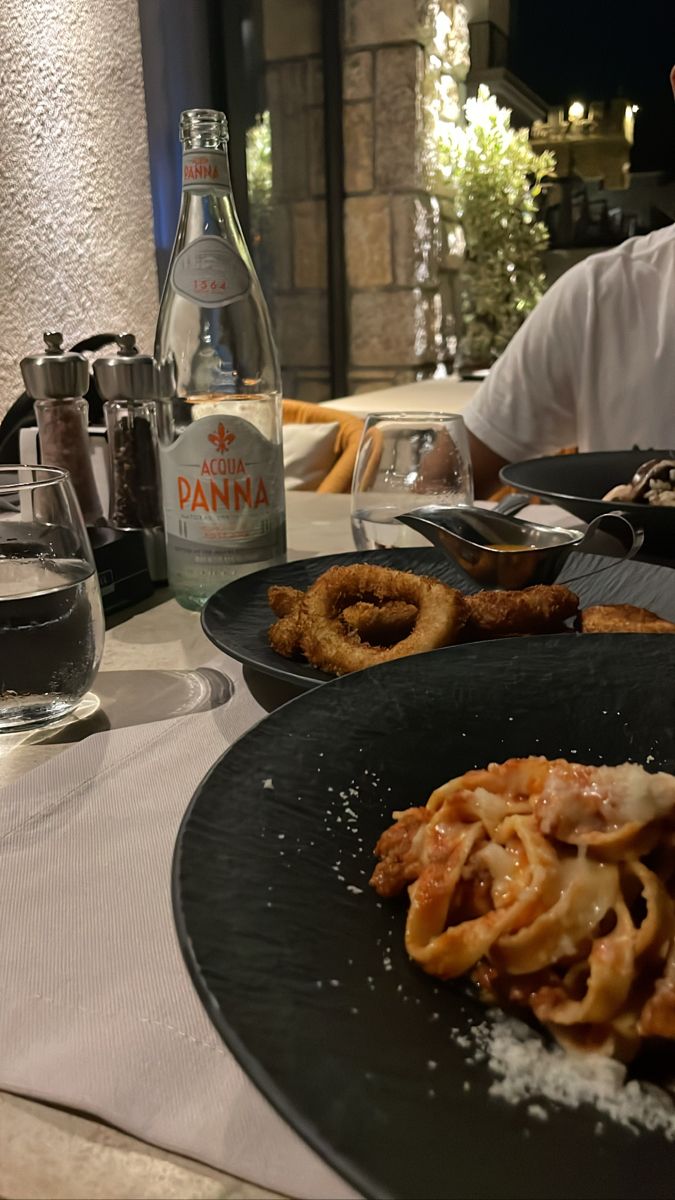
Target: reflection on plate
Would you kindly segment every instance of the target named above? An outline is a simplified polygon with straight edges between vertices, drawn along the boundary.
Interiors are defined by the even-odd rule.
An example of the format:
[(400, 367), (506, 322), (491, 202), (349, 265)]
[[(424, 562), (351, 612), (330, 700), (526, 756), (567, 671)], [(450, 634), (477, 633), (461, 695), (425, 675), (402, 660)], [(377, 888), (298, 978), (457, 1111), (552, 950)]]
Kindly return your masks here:
[(290, 1123), (364, 1195), (376, 1197), (580, 1197), (671, 1196), (673, 1148), (660, 1133), (632, 1133), (607, 1119), (586, 1103), (574, 1110), (552, 1106), (544, 1099), (511, 1105), (489, 1091), (496, 1081), (486, 1063), (477, 1061), (473, 1026), (485, 1021), (485, 1009), (460, 984), (435, 981), (409, 962), (403, 947), (404, 903), (379, 901), (367, 884), (374, 862), (371, 850), (394, 810), (425, 802), (434, 787), (472, 767), (532, 753), (609, 765), (631, 759), (671, 773), (675, 768), (675, 642), (671, 638), (613, 635), (572, 638), (565, 635), (460, 646), (358, 672), (289, 703), (235, 744), (202, 783), (181, 828), (174, 865), (174, 905), (181, 944), (198, 991), (221, 1034), (255, 1082)]
[[(275, 653), (268, 644), (267, 631), (275, 619), (268, 602), (267, 590), (273, 584), (306, 590), (310, 583), (331, 566), (365, 562), (436, 577), (466, 593), (478, 592), (451, 561), (432, 548), (408, 548), (327, 555), (288, 563), (245, 576), (217, 592), (207, 603), (202, 614), (202, 623), (207, 636), (220, 650), (260, 672), (283, 679), (304, 690), (328, 681), (331, 677), (307, 663), (287, 660)], [(675, 620), (675, 577), (668, 568), (633, 562), (618, 562), (597, 575), (571, 584), (583, 607), (601, 604), (632, 604), (652, 610), (668, 620)], [(566, 563), (559, 582), (607, 565), (609, 559), (591, 555), (573, 553)]]

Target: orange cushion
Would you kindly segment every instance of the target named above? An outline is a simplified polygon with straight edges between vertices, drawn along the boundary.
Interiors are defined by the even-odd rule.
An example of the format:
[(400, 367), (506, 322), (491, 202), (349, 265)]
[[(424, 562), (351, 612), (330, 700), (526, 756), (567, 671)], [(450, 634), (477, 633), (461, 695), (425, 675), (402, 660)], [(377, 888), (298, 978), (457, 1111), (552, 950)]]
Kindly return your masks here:
[(337, 423), (337, 430), (334, 448), (335, 454), (335, 463), (315, 490), (322, 493), (346, 493), (350, 492), (353, 470), (364, 424), (361, 419), (326, 406), (284, 398), (283, 403), (283, 424), (304, 424)]

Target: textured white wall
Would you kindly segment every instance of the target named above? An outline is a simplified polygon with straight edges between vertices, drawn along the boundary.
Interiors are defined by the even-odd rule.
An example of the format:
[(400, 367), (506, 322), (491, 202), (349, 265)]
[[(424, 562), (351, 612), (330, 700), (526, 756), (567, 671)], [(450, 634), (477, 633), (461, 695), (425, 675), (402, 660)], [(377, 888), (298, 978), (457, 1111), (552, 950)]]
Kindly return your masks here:
[(0, 152), (0, 416), (23, 389), (18, 363), (23, 355), (40, 349), (43, 328), (62, 328), (67, 342), (107, 329), (132, 328), (144, 349), (151, 351), (158, 302), (137, 0), (0, 0), (0, 111), (2, 115), (2, 144)]

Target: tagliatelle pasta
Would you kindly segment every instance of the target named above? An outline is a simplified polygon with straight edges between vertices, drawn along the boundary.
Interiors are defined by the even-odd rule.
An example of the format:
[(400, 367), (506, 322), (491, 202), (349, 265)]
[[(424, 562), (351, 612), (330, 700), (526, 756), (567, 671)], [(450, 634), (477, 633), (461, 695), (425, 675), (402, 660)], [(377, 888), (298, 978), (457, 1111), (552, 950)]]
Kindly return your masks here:
[(564, 1045), (631, 1059), (645, 1037), (675, 1038), (675, 776), (648, 772), (634, 763), (605, 768), (531, 756), (472, 771), (435, 790), (425, 807), (397, 813), (395, 823), (380, 836), (375, 852), (380, 859), (370, 883), (381, 896), (393, 896), (408, 886), (409, 902), (405, 936), (407, 952), (425, 971), (447, 980), (470, 973), (486, 998), (507, 1008), (528, 1007)]

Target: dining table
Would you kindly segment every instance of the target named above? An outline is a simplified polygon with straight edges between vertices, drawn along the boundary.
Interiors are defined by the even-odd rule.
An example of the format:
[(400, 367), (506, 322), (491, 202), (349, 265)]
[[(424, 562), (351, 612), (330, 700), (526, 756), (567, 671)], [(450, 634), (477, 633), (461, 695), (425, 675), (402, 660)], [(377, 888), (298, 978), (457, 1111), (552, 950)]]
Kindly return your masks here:
[[(151, 599), (110, 619), (100, 671), (90, 694), (71, 718), (56, 725), (0, 736), (0, 840), (8, 854), (1, 869), (0, 897), (4, 902), (5, 933), (4, 950), (14, 964), (12, 979), (4, 972), (5, 997), (0, 1020), (0, 1197), (227, 1197), (243, 1200), (276, 1195), (350, 1197), (356, 1194), (281, 1120), (229, 1057), (200, 1006), (175, 942), (169, 895), (171, 849), (181, 816), (202, 776), (235, 739), (296, 693), (282, 681), (256, 677), (219, 651), (205, 638), (198, 613), (183, 610), (165, 588)], [(289, 559), (353, 550), (349, 495), (287, 493)], [(543, 523), (574, 525), (575, 519), (550, 505), (523, 510)], [(124, 1003), (135, 988), (147, 1012), (133, 1028)], [(111, 939), (106, 956), (98, 958), (102, 936)], [(72, 945), (67, 925), (78, 923)]]
[(367, 390), (324, 402), (326, 406), (362, 418), (370, 414), (380, 415), (395, 412), (461, 414), (480, 386), (481, 379), (466, 379), (454, 374), (436, 376), (415, 382), (372, 390), (372, 383), (367, 384)]

